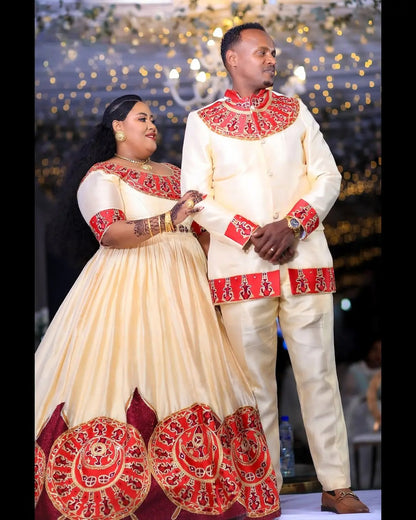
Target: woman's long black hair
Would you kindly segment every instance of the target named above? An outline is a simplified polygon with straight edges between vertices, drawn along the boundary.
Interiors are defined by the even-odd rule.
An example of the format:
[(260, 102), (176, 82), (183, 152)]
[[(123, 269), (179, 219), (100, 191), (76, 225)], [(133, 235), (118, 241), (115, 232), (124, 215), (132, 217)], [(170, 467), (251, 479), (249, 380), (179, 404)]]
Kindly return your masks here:
[(139, 95), (129, 94), (117, 98), (110, 103), (104, 112), (101, 122), (97, 124), (88, 138), (76, 154), (64, 177), (56, 198), (56, 202), (47, 229), (47, 247), (54, 255), (63, 259), (71, 268), (82, 268), (96, 251), (99, 245), (93, 233), (80, 213), (77, 201), (77, 191), (81, 181), (90, 168), (96, 163), (110, 159), (116, 151), (116, 144), (112, 124), (113, 120), (123, 121), (134, 105), (142, 99)]

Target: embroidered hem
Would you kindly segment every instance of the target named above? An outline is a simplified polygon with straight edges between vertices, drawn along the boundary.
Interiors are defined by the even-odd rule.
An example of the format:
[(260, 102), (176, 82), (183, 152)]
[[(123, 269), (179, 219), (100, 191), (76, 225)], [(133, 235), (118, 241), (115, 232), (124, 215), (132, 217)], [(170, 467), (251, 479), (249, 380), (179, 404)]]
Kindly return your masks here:
[(35, 490), (36, 509), (41, 518), (55, 518), (57, 509), (67, 520), (83, 520), (90, 517), (99, 520), (120, 520), (127, 517), (160, 519), (176, 518), (181, 510), (185, 513), (178, 518), (198, 518), (202, 515), (227, 515), (221, 518), (233, 518), (243, 513), (249, 518), (274, 518), (280, 515), (280, 501), (275, 474), (257, 408), (242, 406), (221, 421), (207, 404), (196, 403), (157, 422), (153, 409), (142, 399), (136, 389), (130, 402), (126, 416), (128, 422), (122, 422), (103, 415), (68, 429), (62, 418), (62, 404), (57, 407), (35, 443)]
[[(213, 304), (228, 303), (268, 297), (276, 297), (280, 296), (280, 270), (267, 272), (247, 274), (209, 280)], [(335, 276), (333, 267), (327, 267), (325, 268), (293, 269), (288, 270), (290, 279), (291, 291), (293, 295), (306, 294), (332, 293), (336, 291)]]

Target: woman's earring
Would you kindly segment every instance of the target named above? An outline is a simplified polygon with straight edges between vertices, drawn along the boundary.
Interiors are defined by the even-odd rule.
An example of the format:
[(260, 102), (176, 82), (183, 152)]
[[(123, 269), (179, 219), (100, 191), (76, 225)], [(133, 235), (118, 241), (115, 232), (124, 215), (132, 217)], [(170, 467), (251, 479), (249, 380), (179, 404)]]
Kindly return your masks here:
[(115, 134), (115, 139), (120, 142), (122, 142), (126, 141), (126, 137), (125, 133), (121, 131), (117, 131)]

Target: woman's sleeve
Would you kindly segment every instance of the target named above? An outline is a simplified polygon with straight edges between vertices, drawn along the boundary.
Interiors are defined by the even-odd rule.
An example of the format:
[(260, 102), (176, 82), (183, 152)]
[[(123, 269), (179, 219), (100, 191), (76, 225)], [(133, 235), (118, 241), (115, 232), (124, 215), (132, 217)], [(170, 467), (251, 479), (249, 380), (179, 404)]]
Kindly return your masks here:
[(106, 173), (102, 170), (95, 170), (88, 173), (81, 183), (77, 193), (77, 197), (79, 208), (83, 217), (94, 233), (96, 238), (100, 242), (105, 232), (112, 223), (119, 220), (126, 220), (125, 212), (120, 190), (120, 180), (118, 176)]

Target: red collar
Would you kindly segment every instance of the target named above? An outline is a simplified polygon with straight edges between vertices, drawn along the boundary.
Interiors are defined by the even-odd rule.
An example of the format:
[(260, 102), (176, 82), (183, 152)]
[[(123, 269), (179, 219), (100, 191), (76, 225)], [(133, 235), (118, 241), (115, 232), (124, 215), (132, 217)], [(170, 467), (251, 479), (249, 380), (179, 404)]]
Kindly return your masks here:
[(262, 89), (256, 94), (252, 94), (251, 96), (243, 97), (240, 96), (236, 90), (227, 89), (225, 95), (226, 101), (236, 105), (244, 109), (250, 109), (253, 105), (257, 110), (265, 106), (269, 100), (272, 92), (270, 89)]

